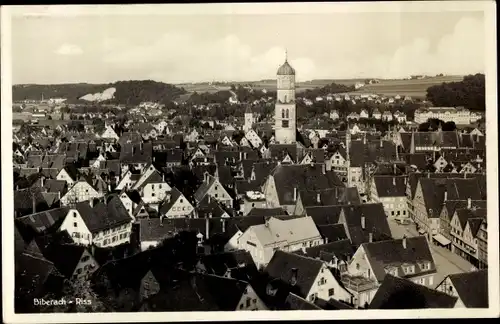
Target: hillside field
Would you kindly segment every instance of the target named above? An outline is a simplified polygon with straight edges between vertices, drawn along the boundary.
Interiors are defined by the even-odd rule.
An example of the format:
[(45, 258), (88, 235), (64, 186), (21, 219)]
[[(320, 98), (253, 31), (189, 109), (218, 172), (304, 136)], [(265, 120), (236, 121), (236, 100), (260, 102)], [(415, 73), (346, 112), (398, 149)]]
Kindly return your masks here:
[[(418, 80), (382, 80), (377, 84), (366, 85), (358, 91), (363, 92), (373, 92), (381, 95), (392, 96), (398, 95), (424, 98), (426, 95), (426, 90), (431, 86), (441, 84), (444, 82), (455, 82), (463, 80), (463, 76), (444, 76), (442, 77), (434, 77)], [(366, 79), (333, 79), (329, 80), (315, 80), (297, 83), (297, 92), (299, 92), (318, 87), (322, 87), (328, 84), (334, 83), (348, 85), (353, 85), (358, 82), (362, 82)], [(216, 86), (205, 84), (179, 84), (177, 86), (186, 88), (184, 89), (190, 93), (195, 92), (214, 92), (222, 90), (228, 90), (230, 86)], [(261, 81), (240, 82), (234, 84), (251, 84), (256, 89), (276, 90), (276, 80), (263, 80)]]

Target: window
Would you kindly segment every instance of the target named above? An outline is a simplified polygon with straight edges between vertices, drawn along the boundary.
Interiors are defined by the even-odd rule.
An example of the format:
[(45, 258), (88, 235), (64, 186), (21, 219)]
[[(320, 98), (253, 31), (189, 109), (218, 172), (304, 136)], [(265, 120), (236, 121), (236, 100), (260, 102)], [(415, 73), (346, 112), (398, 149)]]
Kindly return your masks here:
[(245, 305), (241, 304), (239, 306), (240, 309), (243, 309), (243, 306)]
[(218, 186), (216, 184), (215, 189), (216, 190), (218, 190)]
[(332, 288), (328, 290), (328, 296), (330, 297), (334, 295), (334, 289)]
[(109, 243), (109, 239), (105, 239), (103, 242), (103, 245), (107, 245)]
[(84, 256), (81, 260), (81, 262), (85, 262), (89, 260), (89, 256)]
[(116, 242), (117, 238), (117, 236), (113, 236), (112, 241), (112, 242)]
[(77, 213), (75, 212), (73, 212), (73, 217), (77, 218), (75, 217), (77, 217)]
[(356, 270), (359, 270), (360, 268), (360, 267), (359, 263), (356, 263)]
[(252, 303), (253, 301), (253, 304), (255, 304), (257, 303), (257, 299), (253, 299)]
[(246, 307), (250, 307), (251, 303), (251, 298), (247, 298), (246, 301)]
[(74, 222), (73, 225), (75, 227), (77, 227), (77, 222)]
[(155, 193), (152, 193), (152, 197), (155, 197)]
[(78, 268), (76, 271), (77, 274), (81, 274), (82, 270), (81, 268)]
[(287, 120), (282, 120), (282, 128), (288, 128), (289, 126), (289, 121)]
[(162, 189), (162, 185), (160, 183), (159, 185), (159, 189)]
[(183, 203), (183, 199), (181, 197), (180, 202), (181, 203)]
[[(289, 109), (287, 109), (286, 112), (286, 118), (289, 118)], [(285, 97), (285, 102), (286, 100), (286, 95)]]
[(218, 198), (218, 194), (216, 192), (215, 197), (216, 198)]
[(282, 118), (285, 118), (285, 109), (282, 109)]

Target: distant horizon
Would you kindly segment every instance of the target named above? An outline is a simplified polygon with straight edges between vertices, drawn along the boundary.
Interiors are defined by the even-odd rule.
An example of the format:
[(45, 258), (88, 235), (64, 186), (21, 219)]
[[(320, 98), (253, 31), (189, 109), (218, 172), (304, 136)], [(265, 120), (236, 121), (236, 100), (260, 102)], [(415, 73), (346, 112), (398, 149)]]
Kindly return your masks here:
[[(135, 81), (151, 81), (179, 86), (187, 84), (193, 84), (218, 83), (238, 84), (245, 83), (256, 83), (266, 81), (272, 81), (276, 80), (271, 78), (269, 79), (254, 80), (234, 81), (235, 80), (228, 81), (222, 80), (204, 81), (186, 82), (172, 83), (151, 79), (125, 79), (108, 82), (72, 82), (50, 83), (24, 83), (12, 84), (12, 86), (47, 86), (70, 85), (86, 84), (91, 85), (102, 85), (113, 84), (118, 82)], [(321, 78), (301, 81), (297, 81), (299, 84), (317, 81), (330, 81), (334, 82), (339, 81), (353, 81), (374, 79), (379, 80), (385, 81), (398, 80), (404, 80), (404, 78), (385, 78), (367, 77), (365, 78), (345, 78), (339, 79)], [(465, 77), (467, 75), (484, 74), (483, 72), (475, 72), (477, 73), (461, 74), (451, 74), (449, 75), (445, 74), (439, 77)], [(434, 78), (438, 77), (437, 75), (425, 75), (430, 78)]]

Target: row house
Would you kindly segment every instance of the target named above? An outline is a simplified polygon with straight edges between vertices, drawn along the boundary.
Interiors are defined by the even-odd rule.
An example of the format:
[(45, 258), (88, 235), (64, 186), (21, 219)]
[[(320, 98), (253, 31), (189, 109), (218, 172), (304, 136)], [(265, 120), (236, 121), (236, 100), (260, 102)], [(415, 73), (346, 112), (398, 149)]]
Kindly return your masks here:
[(457, 304), (463, 308), (488, 308), (489, 304), (488, 289), (488, 270), (480, 270), (478, 271), (466, 272), (462, 273), (450, 274), (436, 287), (436, 291), (443, 292), (450, 296), (456, 297), (458, 299)]
[(392, 176), (378, 175), (372, 177), (371, 190), (371, 194), (370, 198), (375, 202), (383, 204), (386, 215), (392, 219), (409, 219), (408, 207), (406, 193), (406, 176)]
[(486, 219), (487, 213), (487, 208), (482, 208), (478, 209), (472, 208), (470, 202), (467, 208), (457, 209), (452, 217), (450, 222), (452, 242), (452, 251), (471, 263), (471, 264), (477, 268), (479, 267), (479, 244), (478, 233), (482, 223)]

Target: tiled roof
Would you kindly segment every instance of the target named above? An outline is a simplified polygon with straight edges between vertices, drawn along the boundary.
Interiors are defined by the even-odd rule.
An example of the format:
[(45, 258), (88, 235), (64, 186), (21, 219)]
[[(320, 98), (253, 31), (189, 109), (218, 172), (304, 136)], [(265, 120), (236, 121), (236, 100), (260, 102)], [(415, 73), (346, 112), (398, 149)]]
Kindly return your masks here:
[(285, 307), (283, 307), (287, 310), (320, 310), (322, 309), (318, 306), (308, 301), (303, 298), (296, 295), (292, 293), (289, 293), (289, 294), (285, 301)]
[(293, 244), (293, 242), (301, 242), (309, 239), (313, 239), (321, 237), (312, 218), (308, 217), (304, 217), (282, 220), (272, 217), (264, 224), (253, 226), (253, 231), (260, 243), (264, 246), (278, 242), (286, 242), (289, 244)]
[(489, 303), (488, 292), (488, 270), (480, 270), (476, 271), (448, 275), (460, 299), (467, 308), (488, 308)]
[(331, 256), (334, 256), (341, 260), (347, 261), (354, 255), (355, 251), (350, 242), (349, 239), (340, 240), (312, 247), (306, 248), (305, 252), (307, 256), (314, 258), (319, 258), (327, 262), (331, 261), (331, 257), (328, 261), (321, 257), (325, 252)]
[(387, 197), (406, 197), (406, 177), (396, 176), (374, 176), (373, 178), (377, 191), (378, 197), (384, 198)]
[(319, 164), (314, 164), (313, 166), (309, 165), (278, 165), (271, 174), (273, 176), (275, 183), (280, 205), (291, 205), (295, 204), (294, 197), (294, 189), (301, 190), (301, 189), (320, 190), (331, 189), (332, 187), (343, 186), (344, 185), (335, 173), (331, 171), (323, 173), (323, 165)]
[(285, 216), (289, 214), (283, 209), (281, 208), (259, 208), (253, 207), (250, 211), (246, 216), (268, 217), (273, 216), (278, 216), (280, 215)]
[[(406, 238), (406, 248), (403, 244), (403, 239), (381, 241), (363, 244), (362, 247), (365, 250), (367, 257), (375, 276), (380, 283), (386, 275), (385, 267), (389, 266), (398, 268), (398, 275), (402, 277), (407, 276), (416, 276), (436, 272), (436, 266), (427, 241), (426, 237), (421, 236)], [(406, 275), (401, 267), (405, 264), (414, 265), (414, 273)], [(430, 270), (422, 270), (419, 265), (420, 262), (430, 262)]]
[[(393, 237), (388, 224), (387, 218), (383, 208), (383, 205), (379, 203), (370, 203), (356, 206), (344, 206), (342, 210), (344, 215), (346, 232), (351, 241), (352, 244), (358, 246), (363, 243), (368, 242), (370, 233), (373, 235), (373, 241), (377, 241), (386, 240)], [(363, 216), (365, 224), (363, 229)]]
[(370, 309), (412, 309), (435, 308), (453, 308), (457, 302), (457, 298), (412, 282), (412, 281), (401, 278), (395, 277), (391, 275), (387, 275), (381, 285), (378, 289), (369, 306)]
[(81, 202), (76, 204), (76, 208), (80, 214), (90, 232), (94, 233), (99, 231), (118, 226), (131, 222), (132, 220), (122, 202), (117, 195), (113, 195), (107, 198), (107, 203), (98, 203), (93, 209), (88, 202)]
[(289, 253), (279, 250), (274, 253), (274, 254), (264, 271), (272, 278), (278, 279), (290, 285), (294, 285), (291, 281), (294, 269), (296, 269), (296, 281), (295, 285), (298, 289), (298, 295), (303, 298), (305, 298), (309, 292), (323, 265), (323, 262), (318, 260), (293, 253)]

